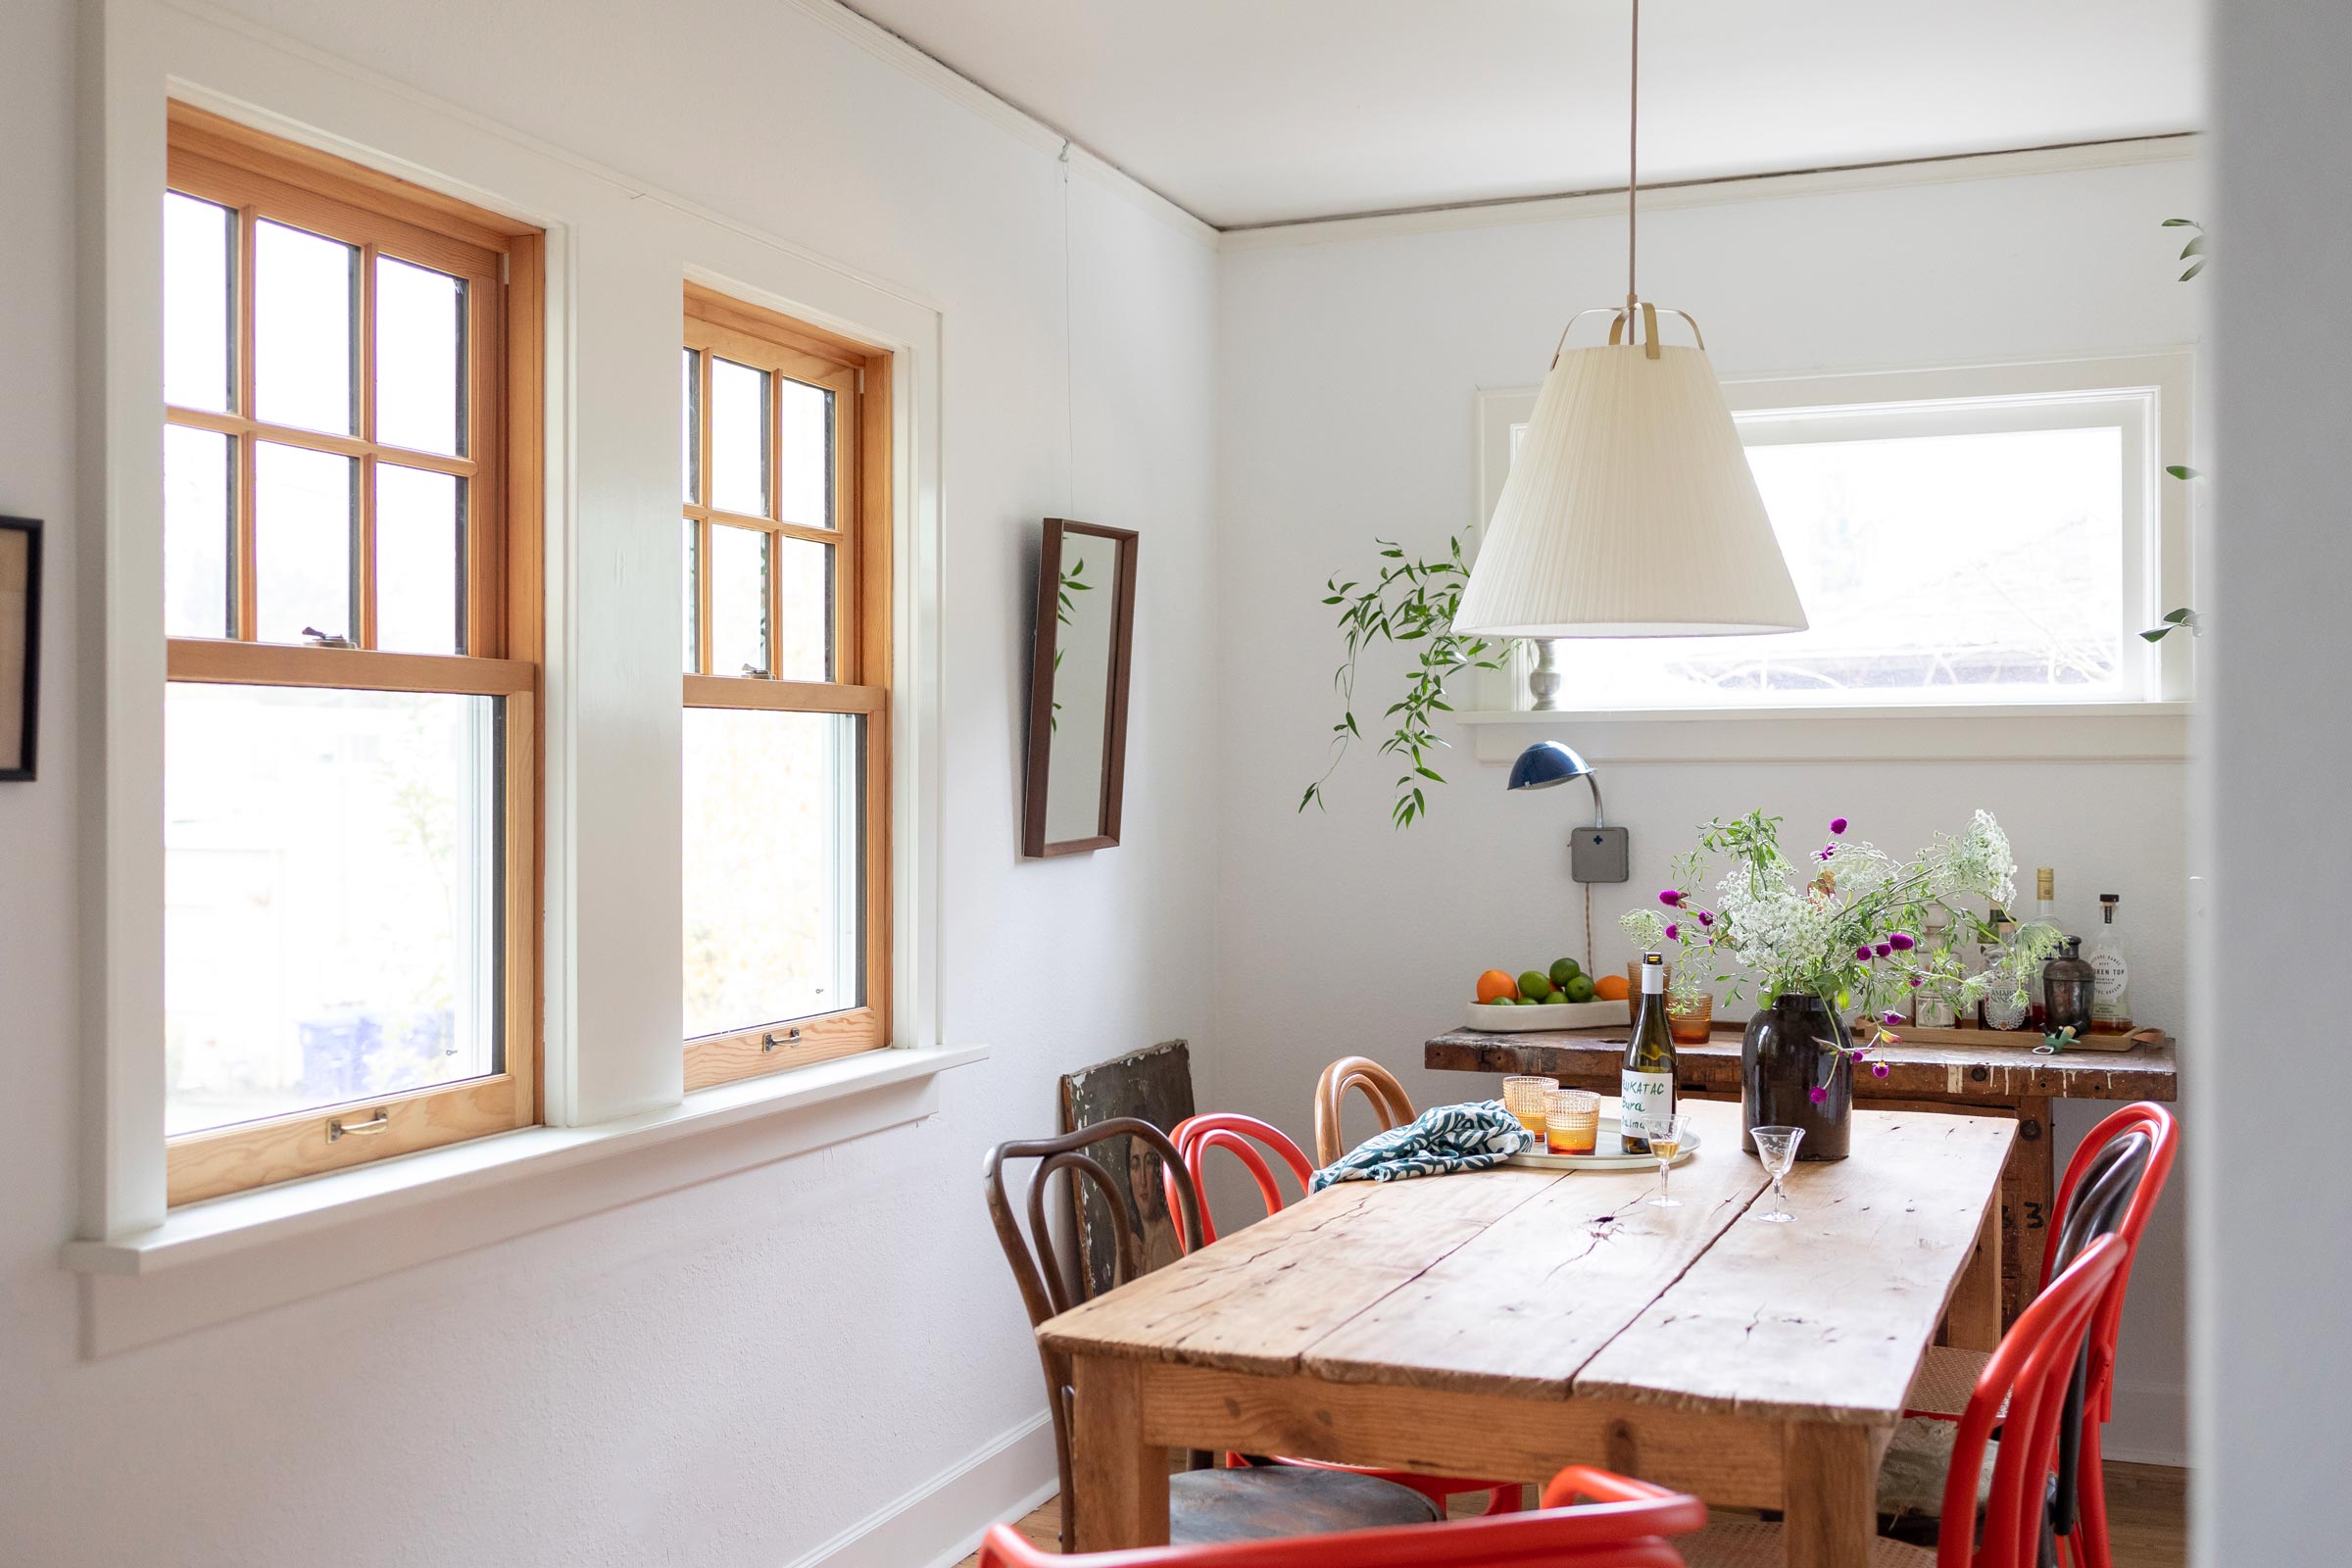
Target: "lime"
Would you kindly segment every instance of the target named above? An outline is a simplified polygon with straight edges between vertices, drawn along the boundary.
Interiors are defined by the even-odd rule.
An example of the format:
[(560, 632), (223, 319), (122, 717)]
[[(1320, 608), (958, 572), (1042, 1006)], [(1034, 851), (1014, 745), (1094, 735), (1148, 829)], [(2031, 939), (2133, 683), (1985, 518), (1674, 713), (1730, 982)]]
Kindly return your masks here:
[(1522, 997), (1540, 999), (1554, 989), (1550, 977), (1542, 969), (1531, 969), (1518, 976), (1517, 984)]
[(1584, 1003), (1592, 1001), (1594, 995), (1594, 983), (1589, 975), (1577, 974), (1566, 983), (1565, 990), (1566, 1000), (1572, 1003)]
[(1549, 970), (1549, 977), (1556, 988), (1565, 989), (1581, 974), (1581, 966), (1575, 958), (1563, 957), (1554, 961)]

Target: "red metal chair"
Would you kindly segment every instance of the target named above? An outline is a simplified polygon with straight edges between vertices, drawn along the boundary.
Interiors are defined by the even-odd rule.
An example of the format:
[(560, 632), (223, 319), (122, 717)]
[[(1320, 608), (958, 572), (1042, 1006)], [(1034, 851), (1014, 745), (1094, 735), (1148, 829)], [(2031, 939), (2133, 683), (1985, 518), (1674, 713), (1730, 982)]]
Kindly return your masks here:
[[(2178, 1123), (2163, 1105), (2144, 1102), (2125, 1105), (2101, 1121), (2079, 1145), (2056, 1193), (2054, 1211), (2061, 1219), (2058, 1243), (2045, 1250), (2039, 1288), (2046, 1289), (2053, 1270), (2068, 1264), (2096, 1234), (2111, 1231), (2136, 1250), (2166, 1185), (2178, 1151)], [(2056, 1533), (2069, 1541), (2081, 1568), (2111, 1568), (2101, 1451), (2101, 1430), (2111, 1417), (2116, 1352), (2131, 1268), (2127, 1260), (2095, 1314), (2084, 1350), (2082, 1387), (2074, 1406), (2078, 1419), (2069, 1433)], [(1954, 1389), (1972, 1386), (1987, 1358), (1984, 1353), (1937, 1348), (1925, 1360), (1906, 1414), (1959, 1420)]]
[(1042, 1551), (1005, 1525), (993, 1526), (980, 1545), (979, 1568), (1686, 1568), (1685, 1560), (1664, 1538), (1688, 1534), (1705, 1525), (1706, 1507), (1694, 1497), (1597, 1469), (1576, 1466), (1561, 1470), (1544, 1489), (1543, 1508), (1502, 1517), (1481, 1516), (1443, 1523), (1216, 1544), (1140, 1548), (1070, 1556)]
[[(1221, 1147), (1237, 1155), (1255, 1183), (1268, 1215), (1281, 1211), (1286, 1200), (1273, 1166), (1259, 1145), (1292, 1173), (1302, 1196), (1308, 1189), (1314, 1169), (1297, 1144), (1273, 1125), (1239, 1113), (1205, 1113), (1180, 1121), (1170, 1134), (1200, 1200), (1200, 1227), (1205, 1245), (1217, 1238), (1202, 1172), (1206, 1153)], [(1486, 1515), (1519, 1512), (1525, 1505), (1520, 1484), (1424, 1476), (1412, 1473), (1361, 1469), (1302, 1459), (1279, 1458), (1274, 1463), (1365, 1473), (1411, 1488), (1443, 1508), (1450, 1496), (1479, 1491), (1491, 1494)], [(1178, 1211), (1177, 1177), (1172, 1170), (1162, 1169), (1171, 1213)], [(1229, 1465), (1244, 1462), (1241, 1455), (1227, 1455)]]
[[(1872, 1568), (2034, 1568), (2046, 1560), (2062, 1429), (2083, 1348), (2106, 1298), (2128, 1265), (2132, 1246), (2113, 1233), (2093, 1241), (2020, 1315), (1991, 1355), (1958, 1423), (1936, 1551), (1882, 1539), (1873, 1544)], [(1754, 1562), (1781, 1562), (1780, 1525), (1741, 1520), (1715, 1523), (1680, 1544), (1690, 1568), (1745, 1568)], [(1980, 1532), (1976, 1510), (1983, 1456), (1999, 1428), (1990, 1493)]]

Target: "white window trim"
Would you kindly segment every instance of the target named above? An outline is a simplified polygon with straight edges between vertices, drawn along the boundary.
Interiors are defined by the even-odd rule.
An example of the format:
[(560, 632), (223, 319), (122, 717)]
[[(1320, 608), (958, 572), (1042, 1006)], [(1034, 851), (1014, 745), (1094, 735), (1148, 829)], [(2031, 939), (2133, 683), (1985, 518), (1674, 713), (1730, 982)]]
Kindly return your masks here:
[[(83, 779), (95, 808), (83, 847), (85, 1117), (79, 1233), (64, 1261), (88, 1275), (145, 1275), (189, 1260), (264, 1259), (280, 1298), (346, 1265), (288, 1269), (279, 1242), (402, 1209), (421, 1214), (409, 1261), (480, 1243), (457, 1217), (480, 1187), (608, 1155), (724, 1143), (741, 1166), (812, 1146), (775, 1121), (817, 1109), (830, 1139), (908, 1120), (905, 1086), (986, 1054), (973, 1044), (942, 1045), (939, 977), (942, 310), (927, 299), (243, 23), (141, 0), (106, 0), (101, 21), (102, 91), (84, 100), (83, 143), (100, 149), (103, 176), (86, 199), (83, 279), (100, 376), (86, 378), (90, 515), (100, 519)], [(164, 639), (160, 536), (161, 230), (167, 97), (176, 97), (536, 223), (547, 231), (546, 492), (544, 1126), (168, 1211), (165, 1197), (162, 937)], [(642, 736), (679, 730), (674, 627), (631, 632), (592, 596), (623, 576), (676, 613), (679, 566), (672, 530), (630, 529), (607, 494), (676, 493), (676, 313), (689, 275), (894, 353), (893, 1050), (685, 1095), (676, 860), (646, 857), (643, 844), (678, 840), (679, 769), (646, 763)], [(619, 1200), (668, 1189), (686, 1164), (709, 1176), (709, 1153), (622, 1160)], [(664, 637), (656, 660), (639, 661), (615, 639)], [(758, 1137), (693, 1139), (750, 1123), (769, 1124)], [(200, 1294), (215, 1303), (250, 1295), (212, 1285)], [(612, 368), (643, 362), (642, 385)]]
[[(1597, 760), (1665, 762), (1736, 760), (2184, 758), (2194, 676), (2194, 638), (2169, 637), (2155, 648), (2151, 698), (2118, 702), (1834, 706), (1816, 705), (1590, 709), (1537, 712), (1525, 707), (1525, 655), (1478, 678), (1471, 710), (1458, 715), (1471, 729), (1481, 760), (1509, 760), (1526, 743), (1573, 726), (1579, 749)], [(2147, 453), (2141, 470), (2155, 476), (2167, 463), (2192, 463), (2193, 355), (2185, 348), (2144, 354), (1806, 376), (1732, 377), (1723, 386), (1734, 413), (1818, 411), (1834, 415), (1879, 406), (1993, 397), (2075, 399), (2109, 393), (2144, 398), (2150, 427), (2128, 435)], [(2126, 494), (2126, 524), (2152, 532), (2156, 581), (2126, 583), (2128, 603), (2147, 606), (2147, 625), (2165, 609), (2193, 602), (2194, 485), (2159, 478)], [(1477, 518), (1491, 517), (1508, 467), (1510, 427), (1531, 416), (1536, 387), (1481, 389), (1474, 400)]]

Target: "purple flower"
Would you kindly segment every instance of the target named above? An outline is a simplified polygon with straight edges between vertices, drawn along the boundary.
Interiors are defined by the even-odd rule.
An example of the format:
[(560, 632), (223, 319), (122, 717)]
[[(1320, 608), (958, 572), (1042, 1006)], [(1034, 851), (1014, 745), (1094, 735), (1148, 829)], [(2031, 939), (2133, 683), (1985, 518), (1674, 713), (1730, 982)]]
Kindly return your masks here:
[(1822, 1086), (1815, 1086), (1809, 1090), (1809, 1098), (1812, 1102), (1818, 1104), (1826, 1102), (1828, 1096), (1828, 1089)]
[(1915, 974), (1910, 977), (1908, 983), (1911, 988), (1918, 988), (1922, 983), (1922, 977)]
[(1899, 952), (1910, 952), (1916, 945), (1915, 939), (1905, 932), (1898, 930), (1890, 934), (1888, 941), (1893, 950)]
[(1893, 950), (1890, 942), (1879, 942), (1873, 949), (1875, 956), (1880, 958), (1888, 957)]
[(1890, 1072), (1889, 1066), (1885, 1061), (1877, 1061), (1872, 1064), (1872, 1072), (1874, 1077), (1882, 1079), (1888, 1077)]
[(1817, 858), (1825, 863), (1834, 858), (1836, 846), (1826, 846), (1817, 853)]
[(1711, 927), (1715, 918), (1712, 912), (1701, 909), (1696, 912), (1696, 917), (1702, 927)]
[(1874, 956), (1872, 948), (1865, 944), (1857, 947), (1854, 954), (1858, 961), (1869, 962)]
[(1670, 922), (1664, 928), (1663, 934), (1665, 939), (1671, 941), (1679, 940), (1680, 934), (1679, 922)]
[(1904, 1015), (1898, 1011), (1887, 1010), (1883, 1015), (1884, 1022), (1889, 1026), (1901, 1023), (1905, 1021)]
[(1843, 834), (1847, 830), (1848, 823), (1846, 818), (1840, 816), (1833, 819), (1830, 824), (1829, 829), (1833, 836)]
[(1658, 898), (1661, 904), (1670, 907), (1679, 907), (1683, 897), (1679, 891), (1672, 889), (1660, 891)]

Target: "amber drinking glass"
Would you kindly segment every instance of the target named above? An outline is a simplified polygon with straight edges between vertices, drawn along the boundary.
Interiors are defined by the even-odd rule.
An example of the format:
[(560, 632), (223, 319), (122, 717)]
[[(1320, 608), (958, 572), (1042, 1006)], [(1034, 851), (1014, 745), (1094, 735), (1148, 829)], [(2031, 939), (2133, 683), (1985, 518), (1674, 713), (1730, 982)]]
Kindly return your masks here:
[(1547, 1152), (1556, 1154), (1592, 1154), (1595, 1149), (1599, 1106), (1599, 1096), (1592, 1091), (1553, 1089), (1544, 1096), (1546, 1145)]
[(1519, 1120), (1524, 1129), (1540, 1140), (1545, 1136), (1545, 1095), (1558, 1088), (1557, 1079), (1546, 1076), (1513, 1076), (1504, 1078), (1502, 1089), (1503, 1105)]
[(1676, 1044), (1705, 1044), (1711, 1037), (1713, 994), (1701, 993), (1695, 997), (1679, 1001), (1670, 1000), (1668, 1006), (1669, 1034)]

